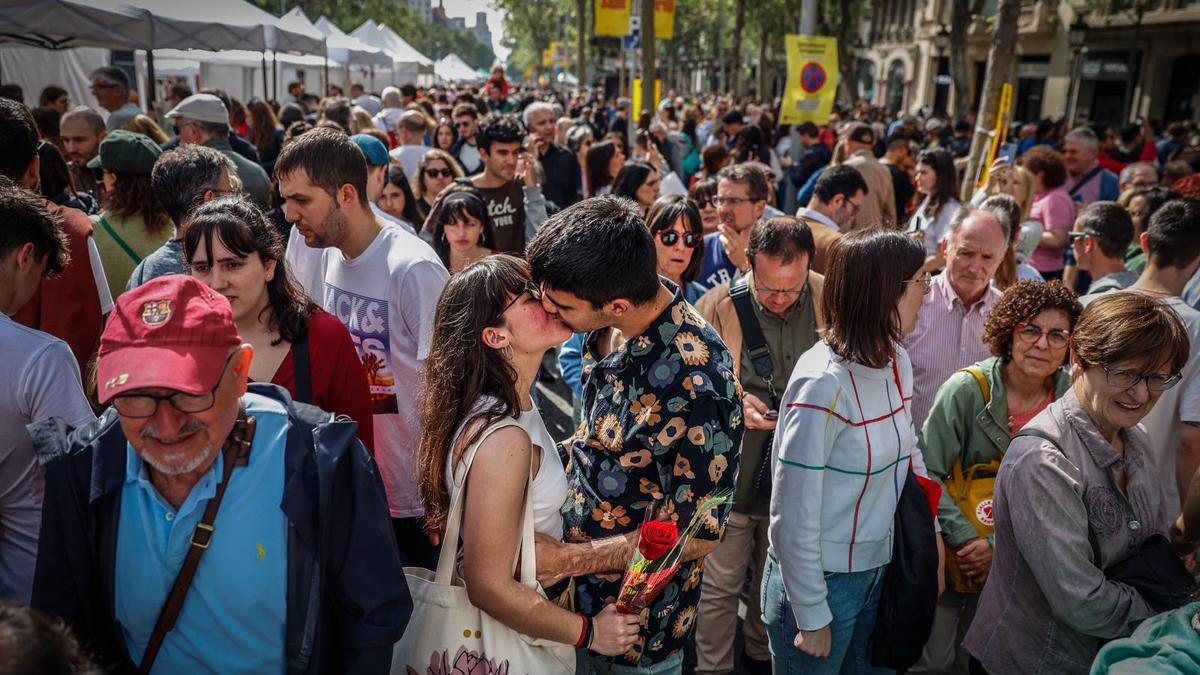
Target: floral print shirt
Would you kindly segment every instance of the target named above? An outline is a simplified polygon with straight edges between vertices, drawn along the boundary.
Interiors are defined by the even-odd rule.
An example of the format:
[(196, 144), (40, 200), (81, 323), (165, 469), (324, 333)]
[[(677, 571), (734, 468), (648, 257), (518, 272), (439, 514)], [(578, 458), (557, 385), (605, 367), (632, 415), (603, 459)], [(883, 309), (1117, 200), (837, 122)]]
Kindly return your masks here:
[[(744, 426), (740, 386), (733, 372), (733, 358), (716, 331), (676, 292), (673, 301), (646, 331), (600, 361), (596, 357), (599, 332), (588, 335), (584, 357), (584, 420), (574, 438), (566, 443), (569, 493), (563, 508), (566, 542), (582, 542), (636, 531), (644, 521), (647, 509), (657, 506), (659, 519), (671, 519), (684, 530), (700, 502), (715, 491), (734, 488)], [(669, 584), (643, 617), (639, 640), (629, 652), (612, 660), (619, 665), (646, 667), (664, 661), (682, 648), (694, 625), (701, 589), (702, 559), (683, 563)], [(617, 598), (623, 574), (576, 578), (576, 609), (591, 617)], [(730, 510), (729, 505), (710, 513), (696, 537), (716, 541)]]

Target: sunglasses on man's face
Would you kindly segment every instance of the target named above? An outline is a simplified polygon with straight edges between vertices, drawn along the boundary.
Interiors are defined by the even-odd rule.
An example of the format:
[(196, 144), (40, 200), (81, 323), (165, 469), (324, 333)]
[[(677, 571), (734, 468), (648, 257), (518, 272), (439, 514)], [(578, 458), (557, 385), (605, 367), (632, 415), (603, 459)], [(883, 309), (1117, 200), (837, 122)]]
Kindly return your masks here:
[(448, 169), (427, 168), (424, 172), (426, 177), (431, 178), (436, 178), (440, 177), (449, 178), (453, 176), (452, 170)]
[[(668, 247), (673, 246), (680, 241), (681, 236), (676, 230), (667, 230), (658, 233), (659, 238), (663, 245)], [(691, 232), (682, 235), (682, 240), (685, 246), (692, 248), (699, 246), (702, 241), (702, 236)]]

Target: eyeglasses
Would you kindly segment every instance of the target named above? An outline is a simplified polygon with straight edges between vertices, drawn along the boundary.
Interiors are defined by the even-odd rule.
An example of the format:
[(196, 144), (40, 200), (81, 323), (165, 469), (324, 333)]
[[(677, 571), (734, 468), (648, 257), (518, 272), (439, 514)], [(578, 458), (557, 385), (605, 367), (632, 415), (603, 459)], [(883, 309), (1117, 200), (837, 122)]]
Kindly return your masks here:
[(1131, 389), (1145, 379), (1149, 391), (1163, 392), (1173, 388), (1181, 379), (1181, 372), (1170, 375), (1150, 375), (1142, 374), (1129, 370), (1120, 370), (1103, 367), (1107, 383), (1111, 386), (1123, 389)]
[(461, 129), (462, 128), (468, 128), (472, 125), (473, 121), (466, 120), (464, 121), (460, 121), (456, 123), (456, 127)]
[(919, 283), (923, 285), (923, 294), (928, 294), (931, 288), (932, 282), (932, 273), (927, 271), (922, 275), (914, 279), (909, 279), (902, 282), (902, 284), (915, 283)]
[(690, 248), (695, 248), (701, 244), (702, 240), (702, 236), (689, 232), (681, 236), (676, 230), (666, 230), (658, 232), (658, 237), (664, 246), (673, 246), (682, 239), (684, 245)]
[(695, 201), (699, 210), (703, 210), (716, 205), (714, 204), (715, 198), (704, 197)]
[(725, 197), (717, 196), (712, 199), (713, 204), (719, 207), (724, 206), (735, 207), (740, 204), (754, 202), (759, 200), (748, 197)]
[(1098, 237), (1102, 235), (1092, 230), (1084, 230), (1082, 231), (1073, 231), (1068, 233), (1068, 238), (1072, 243), (1076, 241), (1090, 236), (1093, 237)]
[(804, 292), (807, 282), (798, 289), (774, 289), (759, 285), (755, 285), (755, 292), (760, 296), (778, 295), (797, 298)]
[(143, 419), (153, 417), (162, 401), (168, 401), (177, 411), (190, 414), (204, 412), (212, 408), (215, 403), (215, 394), (224, 378), (224, 373), (233, 355), (229, 356), (213, 389), (203, 394), (193, 395), (177, 392), (169, 395), (159, 396), (148, 394), (126, 394), (115, 397), (111, 403), (121, 416), (133, 419)]
[(522, 290), (516, 294), (504, 307), (496, 317), (497, 322), (501, 320), (504, 314), (524, 296), (528, 295), (536, 301), (540, 302), (542, 297), (541, 290), (531, 282), (527, 282)]
[(426, 168), (424, 171), (425, 176), (429, 178), (436, 178), (440, 177), (449, 178), (454, 175), (452, 170), (448, 168), (444, 169), (430, 168)]
[(847, 197), (844, 202), (851, 207), (851, 211), (850, 216), (856, 216), (861, 210), (863, 205), (861, 199), (859, 202), (855, 202)]
[(1034, 324), (1023, 324), (1016, 325), (1016, 335), (1021, 338), (1024, 342), (1031, 344), (1037, 343), (1044, 334), (1047, 338), (1047, 342), (1052, 348), (1060, 349), (1066, 347), (1069, 342), (1071, 334), (1069, 331), (1058, 329), (1044, 330)]

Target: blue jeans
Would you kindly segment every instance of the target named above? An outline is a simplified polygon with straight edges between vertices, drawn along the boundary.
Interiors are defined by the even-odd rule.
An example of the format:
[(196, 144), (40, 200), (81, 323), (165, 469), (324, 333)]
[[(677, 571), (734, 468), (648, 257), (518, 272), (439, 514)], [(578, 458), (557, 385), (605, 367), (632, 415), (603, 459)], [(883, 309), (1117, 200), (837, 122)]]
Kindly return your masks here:
[(824, 659), (814, 658), (795, 648), (794, 641), (798, 630), (793, 610), (786, 596), (778, 559), (771, 548), (764, 570), (761, 595), (763, 620), (768, 632), (774, 675), (875, 674), (893, 673), (888, 669), (871, 667), (869, 660), (869, 639), (875, 625), (886, 565), (871, 570), (849, 573), (825, 573), (825, 582), (828, 590), (827, 601), (832, 614), (830, 655)]
[(577, 650), (577, 675), (682, 675), (683, 650), (679, 651), (664, 661), (645, 668), (611, 663), (610, 658), (597, 655), (585, 650)]

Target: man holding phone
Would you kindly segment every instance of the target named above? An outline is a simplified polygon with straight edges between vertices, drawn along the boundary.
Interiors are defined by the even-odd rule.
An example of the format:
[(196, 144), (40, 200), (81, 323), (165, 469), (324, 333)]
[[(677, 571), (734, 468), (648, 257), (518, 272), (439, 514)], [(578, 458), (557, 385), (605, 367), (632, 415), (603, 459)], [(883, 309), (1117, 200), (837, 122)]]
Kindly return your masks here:
[[(718, 331), (734, 358), (733, 369), (742, 384), (746, 428), (741, 451), (741, 467), (736, 484), (733, 507), (722, 542), (706, 560), (696, 633), (697, 673), (726, 673), (734, 671), (734, 636), (740, 592), (748, 566), (754, 570), (750, 607), (758, 608), (758, 593), (767, 547), (767, 532), (772, 464), (770, 445), (778, 414), (778, 397), (798, 358), (817, 342), (825, 321), (820, 308), (824, 276), (811, 271), (810, 264), (816, 253), (812, 229), (803, 221), (788, 215), (765, 219), (752, 226), (745, 254), (751, 268), (745, 276), (713, 288), (696, 303), (697, 310)], [(745, 644), (744, 664), (746, 672), (771, 672), (767, 635), (758, 610), (747, 612), (744, 628)]]
[(492, 223), (497, 251), (523, 256), (526, 244), (547, 219), (545, 201), (537, 179), (536, 161), (524, 148), (525, 130), (516, 116), (511, 114), (491, 114), (480, 121), (476, 135), (477, 146), (484, 166), (480, 174), (459, 181), (468, 182), (479, 190), (487, 206)]

